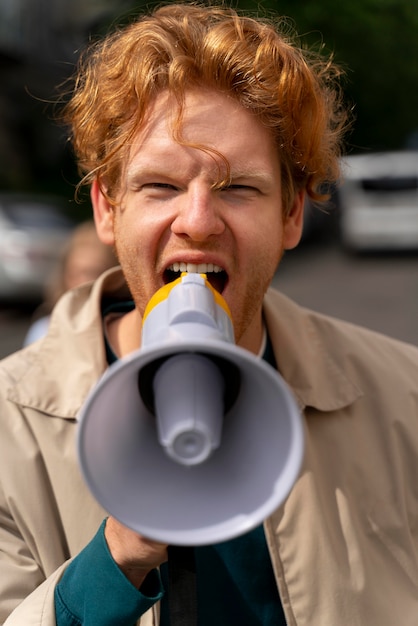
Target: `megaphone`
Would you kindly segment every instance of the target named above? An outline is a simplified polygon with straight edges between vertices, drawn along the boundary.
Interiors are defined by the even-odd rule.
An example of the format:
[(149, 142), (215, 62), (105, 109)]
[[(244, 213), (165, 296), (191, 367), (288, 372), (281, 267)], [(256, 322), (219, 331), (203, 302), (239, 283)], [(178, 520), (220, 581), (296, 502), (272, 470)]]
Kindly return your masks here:
[(220, 294), (212, 288), (205, 275), (184, 273), (179, 279), (159, 290), (150, 301), (144, 313), (141, 348), (111, 365), (89, 395), (79, 417), (78, 440), (78, 456), (84, 479), (97, 501), (113, 516), (126, 526), (150, 539), (172, 545), (199, 546), (225, 541), (245, 533), (256, 527), (285, 500), (298, 476), (303, 457), (303, 429), (301, 416), (293, 395), (279, 373), (259, 358), (236, 345), (228, 306)]

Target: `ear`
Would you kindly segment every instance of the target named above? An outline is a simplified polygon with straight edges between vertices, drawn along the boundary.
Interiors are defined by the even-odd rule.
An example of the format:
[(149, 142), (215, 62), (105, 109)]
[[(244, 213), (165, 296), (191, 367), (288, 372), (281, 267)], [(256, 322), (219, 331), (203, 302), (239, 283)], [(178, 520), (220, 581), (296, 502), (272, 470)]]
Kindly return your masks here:
[(109, 245), (114, 245), (114, 208), (105, 197), (100, 186), (98, 179), (95, 179), (91, 187), (90, 194), (97, 234), (102, 243)]
[(305, 195), (305, 190), (300, 190), (296, 195), (291, 209), (284, 221), (284, 226), (283, 241), (284, 249), (288, 250), (296, 247), (299, 243), (302, 235), (304, 215)]

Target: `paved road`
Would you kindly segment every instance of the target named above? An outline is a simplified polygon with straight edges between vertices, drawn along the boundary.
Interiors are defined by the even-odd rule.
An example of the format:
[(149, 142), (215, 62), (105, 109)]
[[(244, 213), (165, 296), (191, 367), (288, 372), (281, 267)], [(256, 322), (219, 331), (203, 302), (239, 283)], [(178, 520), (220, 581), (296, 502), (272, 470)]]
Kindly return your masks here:
[(359, 257), (349, 256), (338, 247), (326, 246), (322, 248), (307, 247), (288, 253), (278, 271), (274, 282), (277, 287), (301, 304), (327, 314), (359, 324), (402, 340), (418, 345), (418, 255), (386, 255)]
[[(321, 246), (305, 245), (286, 255), (278, 271), (274, 282), (276, 286), (301, 304), (340, 318), (357, 323), (400, 339), (418, 345), (418, 255), (400, 256), (395, 255), (360, 257), (349, 257), (337, 246), (325, 244)], [(0, 310), (0, 358), (20, 347), (29, 323), (29, 317), (27, 313), (17, 310)]]

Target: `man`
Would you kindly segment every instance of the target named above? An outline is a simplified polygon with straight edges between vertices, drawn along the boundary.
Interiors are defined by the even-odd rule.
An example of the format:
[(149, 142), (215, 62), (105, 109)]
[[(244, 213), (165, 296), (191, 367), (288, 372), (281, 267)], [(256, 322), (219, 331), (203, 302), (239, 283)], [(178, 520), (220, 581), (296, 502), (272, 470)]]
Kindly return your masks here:
[(255, 354), (261, 354), (282, 373), (304, 412), (306, 451), (301, 474), (285, 503), (258, 528), (235, 540), (195, 550), (199, 624), (363, 626), (416, 626), (418, 611), (418, 492), (416, 484), (418, 372), (417, 349), (302, 309), (268, 287), (284, 252), (298, 244), (301, 235), (305, 194), (318, 201), (322, 187), (338, 178), (339, 145), (345, 122), (332, 64), (304, 53), (266, 22), (238, 17), (233, 10), (186, 5), (164, 7), (118, 31), (94, 47), (82, 64), (66, 114), (85, 183), (89, 184), (99, 238), (116, 249), (121, 268), (63, 297), (54, 312), (47, 338), (4, 361), (1, 367), (0, 613), (8, 625), (22, 624), (168, 624), (167, 546), (138, 535), (104, 512), (89, 493), (79, 471), (74, 448), (77, 416), (87, 394), (109, 363), (140, 346), (142, 313), (152, 295), (182, 270), (206, 272), (231, 309), (237, 344)]

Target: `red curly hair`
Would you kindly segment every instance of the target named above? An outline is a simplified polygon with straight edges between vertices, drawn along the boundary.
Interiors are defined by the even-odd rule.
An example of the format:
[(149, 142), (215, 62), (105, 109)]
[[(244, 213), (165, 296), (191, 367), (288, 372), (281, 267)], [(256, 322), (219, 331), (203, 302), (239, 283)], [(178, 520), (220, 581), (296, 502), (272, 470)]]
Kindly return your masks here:
[(290, 35), (290, 29), (286, 22), (257, 19), (241, 15), (231, 8), (188, 3), (163, 6), (112, 33), (92, 46), (81, 56), (71, 97), (64, 110), (64, 119), (71, 128), (71, 137), (83, 180), (80, 184), (90, 184), (96, 176), (103, 182), (109, 199), (114, 201), (125, 160), (134, 136), (146, 118), (149, 105), (160, 92), (167, 90), (174, 95), (179, 105), (179, 112), (173, 135), (181, 143), (181, 116), (185, 93), (189, 88), (203, 87), (228, 93), (270, 129), (275, 139), (282, 167), (283, 202), (285, 210), (290, 207), (296, 191), (304, 187), (312, 200), (319, 201), (326, 198), (321, 192), (325, 184), (335, 182), (339, 177), (339, 160), (342, 136), (347, 126), (347, 114), (344, 109), (338, 79), (341, 73), (331, 60), (302, 49)]

